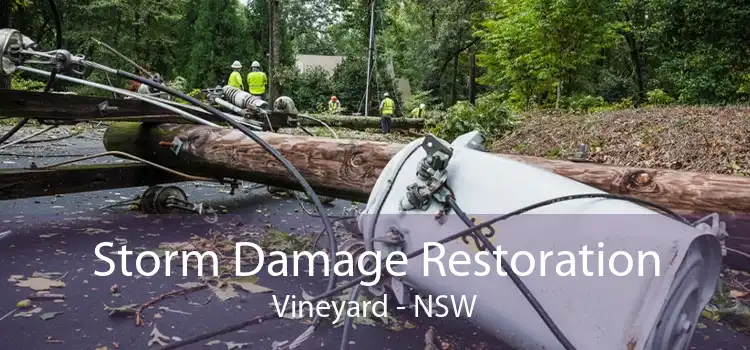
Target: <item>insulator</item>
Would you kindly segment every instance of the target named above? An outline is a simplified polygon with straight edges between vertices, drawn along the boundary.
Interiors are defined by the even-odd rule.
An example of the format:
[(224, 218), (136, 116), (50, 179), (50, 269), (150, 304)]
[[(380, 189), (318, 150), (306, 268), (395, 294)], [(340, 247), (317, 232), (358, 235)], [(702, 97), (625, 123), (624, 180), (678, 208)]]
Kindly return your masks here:
[(251, 109), (260, 108), (267, 109), (268, 103), (259, 97), (250, 94), (246, 92), (231, 86), (226, 85), (222, 88), (227, 100), (234, 105), (244, 109)]

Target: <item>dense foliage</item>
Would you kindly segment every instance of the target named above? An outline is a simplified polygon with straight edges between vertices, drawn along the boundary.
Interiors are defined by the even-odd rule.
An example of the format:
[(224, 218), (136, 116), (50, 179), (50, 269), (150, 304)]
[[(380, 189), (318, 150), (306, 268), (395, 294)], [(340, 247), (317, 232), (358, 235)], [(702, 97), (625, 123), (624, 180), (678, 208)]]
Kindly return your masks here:
[[(476, 97), (489, 94), (495, 109), (515, 112), (539, 108), (555, 108), (588, 111), (646, 105), (689, 104), (727, 104), (747, 101), (750, 94), (750, 5), (747, 1), (647, 0), (398, 0), (382, 0), (375, 3), (376, 61), (369, 108), (376, 108), (384, 91), (395, 91), (394, 77), (405, 77), (411, 84), (413, 100), (396, 100), (403, 115), (418, 102), (426, 103), (430, 111), (451, 109), (454, 117), (469, 118), (463, 123), (484, 125), (491, 118), (503, 119), (492, 125), (508, 125), (508, 113), (483, 108)], [(271, 59), (269, 52), (271, 38), (268, 0), (178, 0), (166, 2), (151, 0), (57, 0), (63, 22), (65, 47), (117, 67), (134, 68), (98, 45), (92, 37), (109, 44), (146, 67), (167, 76), (170, 81), (184, 76), (186, 90), (224, 84), (232, 61), (239, 60), (247, 67), (255, 59), (267, 70)], [(274, 79), (283, 93), (296, 99), (301, 110), (324, 111), (329, 95), (337, 95), (349, 112), (363, 112), (364, 102), (370, 3), (362, 0), (292, 0), (280, 2), (280, 67), (274, 68)], [(0, 13), (0, 25), (10, 24), (50, 48), (54, 45), (54, 25), (47, 3), (39, 0), (13, 0)], [(348, 57), (331, 77), (322, 70), (298, 71), (294, 66), (296, 54), (340, 55)], [(106, 82), (107, 76), (97, 75), (91, 78)], [(450, 127), (460, 131), (463, 127), (457, 124)]]

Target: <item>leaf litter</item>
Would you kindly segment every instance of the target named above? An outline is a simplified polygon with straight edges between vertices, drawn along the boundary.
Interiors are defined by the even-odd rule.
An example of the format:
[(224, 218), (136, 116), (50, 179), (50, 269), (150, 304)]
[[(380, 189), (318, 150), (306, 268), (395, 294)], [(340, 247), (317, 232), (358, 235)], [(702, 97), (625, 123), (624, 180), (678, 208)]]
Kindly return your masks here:
[(660, 168), (707, 173), (746, 175), (750, 174), (750, 141), (747, 137), (747, 126), (750, 121), (750, 107), (735, 107), (681, 107), (628, 109), (616, 111), (582, 114), (548, 111), (540, 111), (527, 114), (517, 128), (512, 132), (499, 138), (489, 147), (493, 152), (565, 159), (573, 156), (579, 149), (581, 143), (589, 146), (589, 160), (599, 163), (631, 167)]
[(48, 320), (53, 318), (60, 314), (64, 313), (62, 312), (49, 312), (41, 315), (40, 314), (40, 319), (44, 320)]

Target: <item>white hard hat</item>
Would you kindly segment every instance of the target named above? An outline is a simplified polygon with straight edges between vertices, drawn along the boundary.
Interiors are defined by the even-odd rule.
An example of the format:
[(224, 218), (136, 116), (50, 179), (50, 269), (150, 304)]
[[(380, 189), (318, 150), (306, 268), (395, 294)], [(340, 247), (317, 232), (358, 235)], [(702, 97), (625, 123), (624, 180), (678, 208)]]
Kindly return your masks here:
[(240, 62), (238, 61), (234, 61), (231, 66), (231, 68), (233, 68), (237, 69), (242, 68), (242, 66)]
[(388, 92), (385, 92), (383, 96), (386, 97), (390, 96), (389, 95)]
[(257, 61), (253, 61), (251, 65), (251, 67), (260, 67), (260, 63)]
[(421, 105), (420, 103), (420, 108), (423, 109), (425, 108), (425, 104), (423, 102)]

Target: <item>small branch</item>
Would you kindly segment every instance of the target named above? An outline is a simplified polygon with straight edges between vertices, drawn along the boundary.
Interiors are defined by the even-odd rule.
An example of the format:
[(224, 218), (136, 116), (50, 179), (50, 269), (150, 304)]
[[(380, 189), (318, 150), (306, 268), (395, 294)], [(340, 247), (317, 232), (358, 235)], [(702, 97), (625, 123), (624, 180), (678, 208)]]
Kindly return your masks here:
[(256, 317), (250, 320), (246, 321), (198, 336), (167, 345), (161, 349), (163, 350), (179, 348), (221, 335), (239, 330), (251, 325), (259, 324), (267, 320), (278, 318), (280, 318), (275, 312)]
[(162, 294), (140, 305), (136, 309), (135, 314), (136, 326), (140, 326), (143, 325), (142, 312), (145, 309), (165, 299), (172, 297), (186, 294), (207, 288), (208, 286), (206, 283), (201, 285), (189, 288), (174, 290), (170, 292)]

